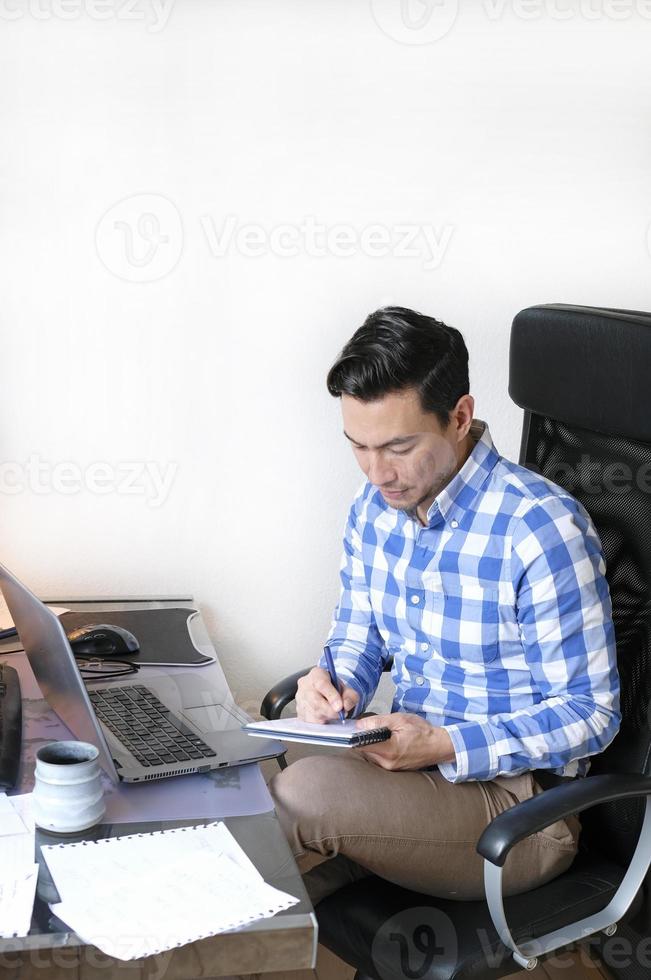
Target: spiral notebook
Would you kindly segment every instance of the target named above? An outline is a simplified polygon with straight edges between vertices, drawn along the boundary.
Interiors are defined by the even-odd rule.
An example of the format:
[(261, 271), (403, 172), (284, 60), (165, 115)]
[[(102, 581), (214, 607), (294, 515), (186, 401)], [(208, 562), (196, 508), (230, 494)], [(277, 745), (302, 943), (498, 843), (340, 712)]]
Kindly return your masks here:
[(368, 745), (387, 740), (392, 733), (385, 727), (367, 730), (358, 729), (354, 720), (336, 721), (320, 724), (304, 722), (296, 718), (268, 721), (250, 722), (242, 728), (249, 735), (278, 739), (282, 741), (289, 741), (346, 747), (354, 747)]
[(154, 954), (245, 925), (257, 919), (272, 916), (300, 900), (267, 884), (222, 822), (195, 827), (179, 828), (99, 840), (41, 847), (61, 901), (50, 906), (52, 912), (85, 941), (118, 959), (129, 960)]

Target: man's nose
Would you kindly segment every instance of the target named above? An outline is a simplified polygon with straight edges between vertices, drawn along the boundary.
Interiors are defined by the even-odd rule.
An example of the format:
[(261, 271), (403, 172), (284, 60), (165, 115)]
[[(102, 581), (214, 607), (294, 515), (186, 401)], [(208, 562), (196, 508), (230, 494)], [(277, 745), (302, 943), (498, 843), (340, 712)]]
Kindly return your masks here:
[(388, 461), (382, 459), (379, 455), (371, 459), (367, 476), (371, 483), (378, 486), (390, 485), (394, 482), (396, 474), (395, 467)]

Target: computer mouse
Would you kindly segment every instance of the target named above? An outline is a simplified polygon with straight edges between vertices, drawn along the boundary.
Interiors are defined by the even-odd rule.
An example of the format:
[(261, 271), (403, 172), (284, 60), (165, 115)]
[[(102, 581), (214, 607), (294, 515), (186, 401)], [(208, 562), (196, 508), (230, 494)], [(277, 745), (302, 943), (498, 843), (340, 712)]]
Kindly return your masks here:
[(91, 624), (71, 630), (67, 635), (74, 654), (78, 656), (104, 657), (119, 656), (126, 654), (137, 654), (139, 650), (139, 644), (135, 636), (125, 628), (118, 626), (106, 624)]

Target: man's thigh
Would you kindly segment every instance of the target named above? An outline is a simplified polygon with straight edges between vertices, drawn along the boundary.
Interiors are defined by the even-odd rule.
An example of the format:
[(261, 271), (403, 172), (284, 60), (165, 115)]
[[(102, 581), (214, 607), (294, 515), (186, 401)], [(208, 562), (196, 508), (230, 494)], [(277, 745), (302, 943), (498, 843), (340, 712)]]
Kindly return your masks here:
[[(535, 793), (530, 774), (484, 784), (478, 781), (450, 784), (437, 770), (393, 772), (382, 769), (351, 750), (339, 756), (304, 757), (273, 778), (270, 785), (278, 816), (303, 874), (338, 854), (389, 881), (428, 894), (458, 899), (471, 899), (483, 896), (483, 863), (475, 848), (479, 837), (494, 815)], [(515, 892), (552, 877), (571, 864), (577, 843), (565, 824), (543, 840), (539, 836), (514, 848), (505, 868), (506, 891)]]

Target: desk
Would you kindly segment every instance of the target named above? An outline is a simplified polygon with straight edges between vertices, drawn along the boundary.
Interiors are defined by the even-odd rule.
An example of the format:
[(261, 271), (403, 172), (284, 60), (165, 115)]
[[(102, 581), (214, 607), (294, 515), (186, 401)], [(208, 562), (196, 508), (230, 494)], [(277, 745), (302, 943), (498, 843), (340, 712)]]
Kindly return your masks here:
[[(224, 823), (264, 877), (267, 882), (299, 898), (299, 903), (271, 918), (260, 920), (240, 929), (138, 961), (115, 961), (85, 944), (50, 912), (47, 902), (57, 900), (45, 862), (40, 858), (40, 845), (52, 842), (53, 836), (37, 830), (36, 852), (40, 867), (36, 901), (29, 936), (20, 939), (0, 940), (0, 974), (20, 977), (47, 976), (44, 966), (54, 962), (60, 969), (56, 977), (101, 977), (108, 980), (113, 971), (105, 968), (114, 963), (114, 969), (132, 980), (140, 976), (158, 980), (184, 980), (188, 978), (313, 969), (316, 958), (317, 929), (315, 916), (282, 830), (273, 811), (267, 813), (225, 818)], [(70, 609), (102, 612), (102, 619), (108, 619), (111, 610), (162, 608), (166, 606), (193, 606), (190, 599), (123, 598), (119, 600), (57, 599), (46, 600)], [(182, 826), (193, 826), (206, 820), (148, 822), (144, 824), (104, 824), (68, 839), (98, 838)], [(193, 639), (202, 652), (215, 656), (201, 617), (194, 619)], [(211, 682), (223, 687), (225, 698), (232, 698), (221, 665), (217, 663), (192, 669), (211, 672)], [(0, 659), (11, 663), (24, 655), (8, 653), (18, 645), (14, 639), (0, 642)], [(146, 681), (148, 670), (159, 672), (162, 668), (141, 668), (140, 676)], [(70, 967), (77, 966), (77, 973), (64, 970), (64, 959)], [(45, 950), (52, 951), (47, 961)]]

